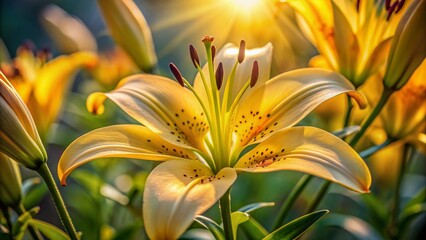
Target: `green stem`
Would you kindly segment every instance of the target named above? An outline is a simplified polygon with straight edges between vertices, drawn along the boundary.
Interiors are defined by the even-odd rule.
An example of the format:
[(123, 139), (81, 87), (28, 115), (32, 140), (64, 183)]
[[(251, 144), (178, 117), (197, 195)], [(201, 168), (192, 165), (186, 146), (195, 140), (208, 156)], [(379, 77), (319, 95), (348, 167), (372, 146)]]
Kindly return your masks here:
[[(37, 229), (30, 225), (28, 225), (28, 229), (30, 233), (33, 238), (34, 239), (38, 240), (42, 240), (43, 238), (41, 234)], [(19, 205), (20, 206), (15, 207), (15, 211), (20, 215), (24, 214), (26, 211), (26, 210), (21, 202)]]
[(392, 89), (384, 88), (383, 92), (379, 101), (365, 122), (363, 124), (361, 129), (354, 137), (350, 142), (349, 144), (353, 147), (355, 147), (368, 128), (374, 120), (377, 117), (389, 98), (392, 94), (394, 92)]
[(12, 231), (13, 225), (11, 221), (10, 215), (9, 211), (7, 207), (3, 208), (3, 206), (1, 209), (4, 217), (6, 220), (7, 226), (9, 233), (10, 239), (13, 239), (13, 235)]
[(350, 119), (352, 110), (353, 109), (353, 105), (351, 99), (351, 98), (348, 94), (347, 96), (347, 105), (348, 103), (347, 109), (344, 120), (344, 122), (343, 126), (345, 127), (349, 126)]
[(221, 197), (220, 202), (220, 208), (223, 226), (225, 235), (225, 239), (229, 240), (233, 240), (232, 222), (231, 219), (231, 212), (230, 193), (230, 189)]
[(291, 191), (288, 197), (283, 205), (282, 204), (278, 214), (278, 215), (273, 226), (272, 231), (273, 231), (279, 228), (284, 221), (287, 215), (294, 203), (297, 198), (305, 188), (312, 178), (313, 178), (312, 175), (305, 174), (297, 183), (296, 185)]
[(77, 240), (79, 239), (77, 233), (70, 217), (66, 208), (63, 200), (55, 182), (49, 169), (46, 163), (45, 163), (36, 171), (39, 173), (46, 183), (54, 202), (60, 218), (64, 227), (72, 240)]
[(312, 200), (308, 207), (306, 213), (310, 213), (314, 211), (320, 203), (323, 198), (327, 192), (329, 188), (330, 187), (332, 182), (328, 181), (324, 182), (319, 191), (315, 197), (313, 201)]
[(400, 166), (398, 174), (397, 182), (396, 182), (394, 198), (392, 207), (391, 208), (391, 215), (389, 223), (389, 227), (388, 230), (391, 237), (391, 239), (397, 239), (398, 234), (397, 219), (399, 211), (400, 201), (400, 195), (401, 185), (404, 173), (408, 162), (411, 156), (411, 147), (408, 143), (404, 147), (404, 154), (403, 158), (400, 163)]

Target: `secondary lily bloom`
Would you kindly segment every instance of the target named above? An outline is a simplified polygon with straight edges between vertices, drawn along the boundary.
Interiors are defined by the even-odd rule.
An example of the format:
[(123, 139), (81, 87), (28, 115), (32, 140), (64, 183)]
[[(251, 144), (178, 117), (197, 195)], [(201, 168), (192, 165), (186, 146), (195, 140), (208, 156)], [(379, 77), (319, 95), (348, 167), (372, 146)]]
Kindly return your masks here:
[[(205, 37), (203, 41), (206, 47), (207, 65), (201, 70), (198, 55), (194, 47), (190, 48), (193, 62), (199, 71), (193, 86), (182, 76), (176, 66), (171, 63), (171, 69), (179, 83), (164, 77), (153, 75), (134, 75), (124, 79), (114, 91), (107, 93), (94, 93), (88, 97), (87, 106), (90, 112), (101, 113), (105, 110), (103, 104), (107, 97), (143, 125), (118, 125), (97, 129), (75, 140), (64, 152), (59, 162), (58, 172), (62, 185), (73, 170), (84, 163), (100, 158), (117, 157), (164, 161), (150, 173), (145, 186), (143, 212), (147, 234), (153, 239), (174, 239), (180, 236), (191, 223), (196, 215), (208, 209), (229, 189), (236, 179), (238, 172), (269, 172), (283, 170), (294, 170), (307, 173), (333, 181), (359, 192), (368, 192), (371, 181), (369, 170), (357, 153), (340, 139), (324, 131), (311, 127), (292, 127), (323, 101), (342, 93), (348, 93), (363, 105), (365, 100), (354, 88), (352, 84), (340, 75), (327, 70), (315, 69), (303, 69), (285, 73), (269, 80), (272, 46), (268, 44), (262, 48), (245, 50), (243, 44), (238, 48), (230, 44), (225, 46), (219, 53), (215, 54), (215, 48), (211, 45), (212, 37)], [(240, 156), (248, 146), (255, 147)]]
[(310, 64), (313, 66), (329, 68), (339, 72), (349, 79), (356, 87), (360, 86), (372, 75), (376, 73), (385, 61), (390, 47), (391, 40), (399, 21), (406, 10), (411, 1), (394, 1), (388, 0), (384, 1), (344, 0), (334, 1), (328, 0), (324, 1), (308, 0), (281, 0), (294, 8), (300, 16), (302, 30), (304, 30), (305, 34), (316, 47), (320, 54), (312, 59)]
[(36, 169), (47, 161), (47, 155), (38, 133), (33, 119), (30, 112), (21, 98), (12, 85), (0, 70), (0, 143), (0, 151), (9, 157), (26, 167), (32, 169)]
[(48, 62), (49, 53), (45, 51), (41, 51), (35, 56), (28, 46), (21, 46), (17, 52), (17, 56), (12, 63), (5, 62), (1, 63), (1, 68), (28, 107), (34, 119), (41, 137), (45, 140), (50, 126), (56, 119), (60, 112), (63, 101), (67, 92), (78, 69), (82, 67), (92, 68), (97, 62), (97, 55), (87, 52), (79, 52), (68, 55), (62, 55)]
[(381, 113), (381, 117), (384, 128), (389, 138), (394, 139), (401, 139), (413, 134), (418, 133), (424, 129), (426, 117), (426, 60), (423, 60), (422, 64), (417, 68), (404, 87), (400, 90), (394, 93), (389, 99)]

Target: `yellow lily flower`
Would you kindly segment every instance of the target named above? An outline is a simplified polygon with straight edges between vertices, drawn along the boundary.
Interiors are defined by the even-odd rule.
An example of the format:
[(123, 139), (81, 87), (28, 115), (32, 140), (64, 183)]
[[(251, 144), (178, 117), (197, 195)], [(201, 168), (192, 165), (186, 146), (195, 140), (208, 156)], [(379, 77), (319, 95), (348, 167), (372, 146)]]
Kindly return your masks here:
[[(191, 225), (195, 216), (207, 210), (231, 187), (240, 172), (270, 172), (284, 170), (300, 171), (333, 181), (357, 192), (368, 192), (371, 181), (369, 170), (363, 161), (351, 147), (338, 138), (322, 130), (311, 127), (292, 127), (323, 101), (339, 94), (346, 93), (352, 96), (363, 106), (365, 100), (344, 77), (328, 70), (316, 69), (301, 69), (279, 75), (269, 80), (272, 46), (268, 44), (262, 48), (245, 50), (242, 43), (239, 48), (228, 44), (216, 55), (211, 45), (212, 37), (205, 37), (203, 41), (207, 52), (207, 65), (201, 70), (197, 51), (191, 46), (191, 57), (199, 72), (193, 87), (181, 75), (175, 65), (171, 64), (171, 69), (179, 83), (165, 77), (144, 74), (131, 76), (122, 80), (115, 90), (107, 93), (94, 93), (88, 97), (87, 106), (92, 113), (101, 113), (105, 110), (103, 103), (107, 97), (143, 125), (118, 125), (97, 129), (78, 138), (65, 150), (59, 162), (58, 173), (61, 183), (65, 184), (67, 176), (77, 167), (92, 160), (113, 157), (133, 158), (147, 160), (164, 161), (150, 173), (145, 186), (143, 212), (147, 234), (152, 239), (176, 239)], [(254, 147), (240, 156), (249, 145)]]
[(426, 113), (426, 60), (423, 60), (422, 64), (417, 68), (404, 87), (400, 90), (394, 93), (389, 99), (381, 113), (382, 124), (388, 136), (392, 139), (401, 139), (420, 132), (425, 127)]
[(9, 78), (11, 83), (27, 105), (33, 117), (39, 131), (40, 136), (45, 140), (50, 126), (56, 119), (60, 112), (63, 101), (67, 91), (69, 89), (77, 70), (82, 67), (92, 68), (97, 62), (97, 58), (95, 54), (87, 52), (79, 52), (68, 55), (64, 55), (57, 57), (51, 61), (47, 61), (49, 53), (41, 51), (36, 55), (26, 46), (18, 48), (17, 55), (13, 63), (2, 63), (1, 68)]
[(311, 60), (310, 65), (315, 66), (325, 66), (340, 73), (350, 80), (357, 87), (361, 86), (370, 76), (376, 73), (385, 62), (390, 46), (391, 40), (399, 21), (406, 10), (411, 1), (385, 1), (380, 1), (328, 0), (324, 1), (308, 0), (281, 0), (294, 8), (300, 16), (300, 25), (308, 38), (316, 47), (320, 55), (315, 57)]
[(21, 98), (12, 85), (0, 70), (0, 141), (0, 152), (3, 153), (24, 166), (31, 169), (36, 169), (47, 161), (47, 155), (37, 131), (34, 121), (29, 110)]
[(21, 202), (22, 198), (21, 177), (20, 171), (18, 165), (11, 159), (1, 152), (0, 153), (0, 207), (13, 207), (18, 206)]

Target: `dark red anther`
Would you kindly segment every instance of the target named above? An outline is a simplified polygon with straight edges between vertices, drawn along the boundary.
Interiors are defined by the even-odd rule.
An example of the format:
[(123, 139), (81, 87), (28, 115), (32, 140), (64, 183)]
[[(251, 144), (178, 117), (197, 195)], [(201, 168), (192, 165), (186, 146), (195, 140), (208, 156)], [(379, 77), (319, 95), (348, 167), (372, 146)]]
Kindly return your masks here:
[(390, 10), (389, 9), (391, 6), (391, 0), (386, 0), (385, 2), (385, 6), (386, 10)]
[(394, 2), (390, 7), (388, 10), (387, 21), (389, 21), (391, 16), (395, 10), (398, 5), (398, 1), (396, 2)]
[(395, 11), (395, 14), (399, 12), (402, 8), (405, 2), (405, 0), (400, 0), (402, 1), (399, 1), (398, 5)]
[(216, 78), (216, 82), (217, 88), (219, 91), (221, 87), (223, 82), (224, 75), (224, 71), (222, 62), (220, 62), (216, 70), (215, 76)]
[(250, 87), (254, 87), (258, 79), (259, 73), (259, 69), (258, 62), (256, 61), (254, 61), (253, 64), (251, 76)]
[(361, 0), (357, 0), (356, 6), (357, 12), (359, 12), (360, 6), (360, 4)]
[(243, 40), (241, 40), (239, 48), (238, 57), (238, 62), (241, 63), (242, 63), (245, 57), (245, 41)]
[(200, 67), (200, 63), (198, 55), (196, 50), (194, 46), (193, 45), (189, 45), (191, 46), (189, 47), (191, 59), (195, 67), (198, 68), (199, 65)]
[(184, 87), (184, 83), (182, 75), (176, 66), (172, 63), (170, 63), (169, 66), (172, 73), (178, 82), (182, 87)]
[(211, 47), (212, 61), (214, 60), (216, 53), (216, 48), (213, 44)]

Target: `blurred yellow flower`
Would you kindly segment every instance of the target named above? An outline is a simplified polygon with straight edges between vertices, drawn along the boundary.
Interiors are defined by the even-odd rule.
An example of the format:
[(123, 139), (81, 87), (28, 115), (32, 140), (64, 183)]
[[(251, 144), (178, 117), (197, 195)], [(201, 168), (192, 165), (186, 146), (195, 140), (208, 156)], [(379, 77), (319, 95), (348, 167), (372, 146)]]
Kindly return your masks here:
[(1, 63), (1, 68), (23, 100), (27, 105), (33, 117), (40, 135), (44, 141), (46, 139), (50, 125), (55, 121), (60, 113), (63, 101), (78, 69), (82, 67), (91, 68), (97, 64), (97, 55), (87, 52), (78, 52), (68, 55), (63, 55), (55, 58), (49, 61), (49, 53), (45, 51), (39, 51), (36, 56), (28, 46), (23, 46), (18, 49), (16, 58), (12, 62), (5, 62)]
[(9, 157), (26, 167), (34, 170), (38, 168), (47, 161), (47, 155), (38, 133), (33, 119), (30, 112), (25, 104), (10, 82), (6, 78), (0, 70), (0, 141), (0, 151)]
[[(226, 193), (236, 179), (238, 172), (271, 172), (283, 170), (300, 171), (330, 180), (358, 192), (368, 192), (371, 180), (368, 168), (356, 152), (340, 139), (322, 130), (311, 127), (292, 127), (323, 101), (342, 93), (347, 93), (363, 104), (365, 100), (344, 77), (328, 70), (318, 69), (302, 69), (285, 73), (269, 79), (272, 45), (268, 44), (261, 48), (245, 50), (243, 42), (239, 49), (230, 43), (212, 57), (211, 37), (205, 37), (203, 41), (207, 51), (207, 65), (201, 70), (198, 54), (191, 45), (192, 61), (199, 71), (193, 86), (182, 76), (176, 66), (171, 64), (171, 69), (179, 83), (164, 77), (153, 75), (134, 75), (122, 80), (115, 90), (107, 93), (94, 93), (89, 96), (87, 103), (89, 111), (101, 114), (104, 110), (103, 102), (108, 98), (143, 125), (118, 125), (97, 129), (78, 138), (65, 150), (59, 162), (58, 175), (63, 185), (67, 177), (75, 168), (92, 160), (112, 157), (133, 158), (147, 160), (164, 161), (149, 174), (145, 187), (143, 211), (147, 235), (153, 239), (176, 239), (188, 228), (196, 215), (204, 212)], [(255, 147), (243, 154), (243, 150), (249, 146)]]
[(324, 1), (308, 0), (281, 0), (280, 2), (288, 4), (294, 8), (300, 16), (299, 19), (300, 25), (305, 34), (316, 47), (320, 55), (311, 59), (310, 65), (318, 67), (326, 67), (341, 73), (347, 78), (357, 87), (361, 86), (369, 77), (376, 73), (385, 62), (389, 49), (391, 41), (398, 23), (411, 1), (396, 1), (391, 4), (392, 1), (385, 1), (343, 0), (328, 0)]
[(135, 73), (139, 72), (139, 68), (135, 64), (131, 58), (121, 48), (117, 47), (112, 50), (99, 54), (99, 60), (97, 65), (90, 70), (91, 76), (107, 90), (111, 90), (115, 88), (118, 82), (123, 78)]
[(394, 139), (401, 139), (414, 134), (419, 133), (419, 131), (423, 130), (426, 123), (426, 60), (423, 60), (422, 64), (417, 68), (406, 84), (401, 90), (397, 91), (391, 96), (381, 112), (381, 117), (384, 128), (389, 138)]
[(86, 51), (97, 52), (97, 45), (96, 40), (90, 31), (82, 21), (76, 17), (70, 15), (61, 8), (56, 5), (52, 4), (45, 7), (40, 17), (42, 25), (51, 39), (53, 40), (55, 44), (62, 53), (68, 54), (80, 51)]

